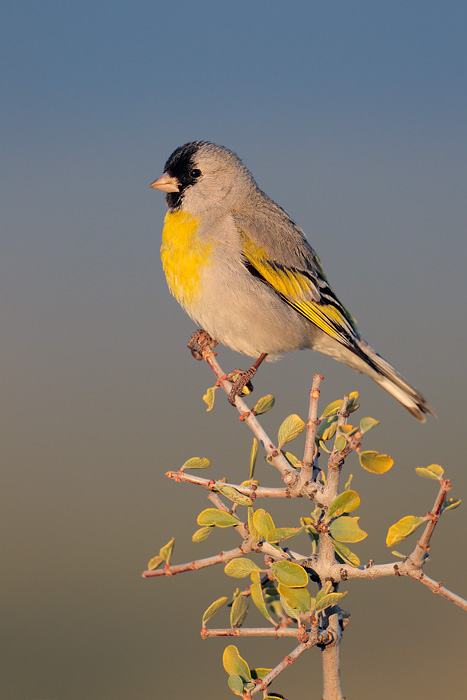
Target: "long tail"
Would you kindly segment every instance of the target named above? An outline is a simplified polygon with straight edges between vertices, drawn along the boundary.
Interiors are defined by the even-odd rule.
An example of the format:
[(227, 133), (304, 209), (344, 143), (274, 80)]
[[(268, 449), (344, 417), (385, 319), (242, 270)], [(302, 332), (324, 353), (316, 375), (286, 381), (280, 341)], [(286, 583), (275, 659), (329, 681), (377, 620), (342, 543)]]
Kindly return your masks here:
[(350, 363), (354, 368), (367, 374), (407, 409), (415, 418), (421, 422), (426, 422), (425, 414), (429, 414), (436, 417), (433, 409), (423, 396), (411, 385), (383, 358), (363, 339), (359, 337), (358, 342), (358, 350), (360, 351), (354, 361)]

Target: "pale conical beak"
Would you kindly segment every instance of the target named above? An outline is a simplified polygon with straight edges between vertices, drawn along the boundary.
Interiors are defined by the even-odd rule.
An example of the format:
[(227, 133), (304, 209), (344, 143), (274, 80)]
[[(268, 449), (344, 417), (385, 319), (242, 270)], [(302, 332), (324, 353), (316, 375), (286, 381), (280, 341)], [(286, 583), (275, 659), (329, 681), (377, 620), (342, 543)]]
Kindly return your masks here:
[(160, 177), (150, 184), (150, 187), (163, 191), (170, 193), (175, 192), (179, 192), (180, 184), (177, 178), (171, 176), (167, 174), (165, 174)]

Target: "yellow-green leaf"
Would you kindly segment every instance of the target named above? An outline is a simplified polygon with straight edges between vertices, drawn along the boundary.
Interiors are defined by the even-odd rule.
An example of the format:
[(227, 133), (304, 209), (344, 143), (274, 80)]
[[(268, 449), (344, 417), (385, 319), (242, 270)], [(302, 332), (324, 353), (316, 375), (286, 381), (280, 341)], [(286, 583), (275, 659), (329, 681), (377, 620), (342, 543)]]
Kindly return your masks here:
[(231, 627), (241, 627), (246, 617), (248, 610), (248, 599), (243, 595), (239, 594), (235, 596), (232, 604), (230, 616), (230, 621)]
[(369, 430), (379, 424), (379, 421), (376, 420), (370, 417), (365, 417), (361, 419), (359, 426), (361, 432), (364, 433), (368, 432)]
[(446, 510), (452, 509), (456, 509), (461, 503), (461, 499), (457, 499), (449, 498), (450, 499), (445, 499), (443, 506), (443, 512)]
[(305, 428), (306, 426), (302, 419), (297, 414), (292, 414), (285, 419), (281, 425), (278, 432), (278, 437), (279, 449), (281, 449), (284, 444), (293, 440), (299, 436)]
[(403, 518), (389, 528), (386, 539), (386, 544), (389, 548), (400, 542), (415, 531), (427, 518), (425, 517), (419, 517), (410, 515)]
[(230, 645), (224, 650), (223, 659), (223, 664), (224, 668), (229, 675), (238, 675), (245, 681), (251, 680), (251, 674), (247, 663), (240, 655), (236, 646), (234, 645)]
[(269, 394), (259, 399), (253, 409), (254, 413), (258, 415), (262, 414), (270, 410), (274, 406), (275, 400), (273, 395)]
[[(340, 399), (330, 403), (323, 412), (323, 417), (329, 417), (327, 416), (337, 415), (338, 412), (342, 405), (343, 401)], [(347, 412), (350, 413), (356, 410), (359, 406), (358, 401), (359, 395), (356, 391), (350, 393), (348, 402), (347, 407)]]
[(281, 603), (285, 600), (286, 604), (291, 608), (296, 609), (303, 613), (310, 612), (311, 606), (311, 597), (308, 589), (304, 587), (300, 588), (291, 588), (279, 583), (278, 590), (281, 597)]
[(334, 445), (335, 449), (340, 452), (341, 452), (345, 449), (347, 442), (345, 438), (341, 435), (339, 435), (336, 439)]
[(198, 517), (197, 520), (198, 525), (203, 526), (215, 526), (223, 528), (235, 526), (239, 524), (239, 520), (234, 516), (227, 512), (212, 508), (208, 508), (201, 512)]
[(206, 468), (210, 466), (210, 461), (206, 458), (193, 457), (189, 459), (182, 465), (181, 470), (190, 469), (202, 469)]
[(329, 415), (321, 420), (321, 422), (317, 429), (316, 438), (317, 443), (324, 442), (333, 438), (336, 432), (338, 424), (338, 420), (337, 416), (333, 415)]
[(296, 469), (300, 469), (302, 467), (302, 463), (296, 456), (291, 453), (287, 451), (284, 451), (284, 455), (287, 460), (292, 467)]
[(207, 404), (207, 408), (206, 411), (208, 412), (212, 411), (214, 405), (215, 397), (215, 392), (217, 387), (209, 387), (206, 392), (207, 393), (203, 395), (203, 401)]
[(213, 526), (206, 526), (208, 527), (203, 527), (199, 529), (194, 533), (192, 537), (192, 541), (196, 543), (199, 543), (207, 539), (213, 528)]
[(295, 563), (286, 561), (280, 561), (271, 563), (271, 569), (276, 580), (283, 585), (293, 588), (303, 587), (307, 585), (308, 581), (308, 575), (305, 569), (301, 566)]
[(160, 549), (159, 556), (165, 561), (166, 561), (168, 565), (170, 562), (170, 558), (172, 554), (174, 548), (175, 538), (172, 538), (169, 542)]
[(316, 597), (315, 611), (317, 612), (325, 609), (329, 607), (334, 605), (348, 593), (346, 592), (342, 593), (331, 593), (324, 595), (320, 598)]
[(253, 438), (253, 442), (250, 457), (250, 468), (249, 477), (250, 481), (252, 479), (254, 474), (257, 457), (258, 451), (258, 446), (259, 444), (257, 438)]
[(202, 620), (202, 626), (204, 627), (207, 621), (213, 617), (213, 616), (220, 608), (224, 606), (228, 599), (227, 597), (221, 597), (212, 603), (206, 610), (203, 615)]
[(265, 511), (265, 510), (261, 508), (256, 510), (253, 517), (253, 521), (254, 527), (261, 537), (261, 538), (265, 538), (267, 534), (270, 530), (274, 529), (274, 523), (272, 518), (270, 514)]
[(336, 553), (344, 563), (346, 563), (355, 568), (360, 565), (360, 561), (357, 555), (352, 552), (347, 546), (340, 542), (333, 540), (333, 546)]
[(356, 391), (349, 393), (349, 398), (347, 406), (347, 413), (351, 413), (355, 411), (359, 408), (360, 404), (358, 402), (359, 397), (359, 393)]
[(407, 555), (401, 553), (396, 550), (392, 550), (391, 553), (392, 554), (402, 559), (406, 559), (407, 557)]
[(269, 543), (276, 543), (290, 538), (303, 532), (304, 527), (285, 527), (281, 528), (275, 528), (271, 530), (267, 533), (266, 540)]
[(228, 681), (228, 685), (231, 690), (235, 694), (239, 696), (243, 696), (244, 690), (244, 682), (241, 677), (237, 674), (230, 674)]
[(155, 570), (161, 566), (165, 561), (163, 558), (158, 555), (154, 557), (148, 562), (147, 568), (148, 566), (148, 570)]
[(254, 669), (251, 669), (251, 674), (253, 679), (262, 679), (271, 672), (272, 669), (264, 668), (258, 668)]
[(365, 451), (360, 453), (359, 459), (361, 466), (368, 471), (377, 474), (382, 474), (389, 470), (394, 465), (394, 461), (389, 455), (380, 454), (375, 451)]
[(218, 481), (216, 481), (215, 486), (218, 492), (233, 502), (237, 503), (239, 505), (248, 506), (252, 506), (253, 502), (250, 497), (239, 492), (238, 490), (231, 486), (225, 485)]
[(438, 480), (441, 479), (444, 473), (444, 469), (439, 465), (433, 464), (427, 467), (416, 468), (415, 470), (418, 475), (422, 477), (427, 478)]
[(328, 511), (328, 518), (329, 520), (345, 513), (349, 513), (357, 509), (360, 504), (360, 498), (357, 492), (348, 489), (335, 498)]
[(341, 516), (340, 517), (332, 521), (329, 527), (330, 533), (333, 539), (339, 542), (358, 542), (364, 539), (368, 534), (359, 528), (357, 517)]
[(245, 557), (239, 557), (234, 559), (233, 559), (227, 563), (224, 569), (224, 573), (229, 576), (236, 578), (243, 578), (250, 575), (254, 571), (261, 571), (261, 569), (256, 563), (249, 559)]
[(254, 523), (254, 516), (255, 512), (253, 508), (249, 506), (248, 511), (248, 529), (252, 539), (256, 542), (260, 541), (262, 538), (261, 534), (256, 530)]
[(250, 588), (250, 592), (253, 602), (258, 609), (263, 615), (267, 619), (274, 624), (274, 622), (267, 609), (262, 591), (259, 572), (253, 572), (251, 575), (252, 584)]

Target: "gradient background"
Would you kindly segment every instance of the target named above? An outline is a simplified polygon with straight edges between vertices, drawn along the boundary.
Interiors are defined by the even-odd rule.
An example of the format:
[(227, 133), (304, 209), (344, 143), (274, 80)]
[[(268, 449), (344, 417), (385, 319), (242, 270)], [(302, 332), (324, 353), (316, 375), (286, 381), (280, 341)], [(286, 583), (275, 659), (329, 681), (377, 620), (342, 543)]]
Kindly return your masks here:
[[(158, 253), (165, 203), (162, 195), (147, 188), (175, 147), (194, 138), (222, 143), (240, 154), (262, 188), (285, 208), (307, 232), (338, 295), (351, 310), (368, 340), (429, 397), (439, 417), (420, 425), (371, 381), (321, 355), (300, 352), (260, 369), (254, 398), (274, 392), (278, 403), (263, 423), (273, 433), (291, 411), (305, 415), (312, 374), (325, 374), (322, 405), (358, 388), (363, 405), (359, 414), (378, 417), (382, 424), (365, 439), (366, 448), (390, 453), (397, 461), (392, 473), (379, 478), (362, 471), (353, 456), (346, 468), (362, 498), (361, 525), (371, 536), (354, 548), (362, 560), (388, 561), (384, 540), (387, 527), (406, 513), (423, 514), (433, 503), (437, 483), (416, 478), (412, 468), (440, 462), (454, 483), (453, 496), (466, 498), (465, 441), (466, 260), (467, 90), (466, 4), (460, 1), (322, 2), (120, 2), (15, 1), (3, 7), (1, 22), (1, 317), (2, 609), (2, 697), (8, 700), (84, 700), (231, 697), (220, 661), (226, 640), (199, 639), (201, 613), (214, 599), (235, 589), (220, 568), (165, 580), (142, 580), (147, 561), (174, 534), (176, 563), (234, 546), (234, 534), (216, 532), (201, 546), (190, 543), (197, 513), (208, 505), (202, 491), (168, 481), (163, 475), (193, 455), (208, 456), (215, 466), (208, 475), (246, 479), (251, 436), (219, 394), (213, 413), (205, 413), (201, 396), (213, 381), (207, 366), (193, 362), (185, 346), (194, 326), (167, 292)], [(343, 644), (343, 684), (348, 698), (459, 698), (465, 690), (466, 613), (409, 580), (349, 583), (346, 605), (353, 613)], [(428, 574), (466, 596), (466, 507), (447, 514), (435, 534)], [(319, 652), (303, 658), (271, 687), (291, 699), (321, 697)], [(292, 647), (293, 641), (238, 641), (240, 649), (252, 666), (274, 666)], [(281, 526), (310, 511), (304, 503), (268, 505)], [(279, 485), (276, 473), (260, 460), (257, 473), (262, 482)], [(247, 361), (221, 348), (219, 358), (225, 370)], [(220, 612), (214, 625), (223, 625), (228, 617)]]

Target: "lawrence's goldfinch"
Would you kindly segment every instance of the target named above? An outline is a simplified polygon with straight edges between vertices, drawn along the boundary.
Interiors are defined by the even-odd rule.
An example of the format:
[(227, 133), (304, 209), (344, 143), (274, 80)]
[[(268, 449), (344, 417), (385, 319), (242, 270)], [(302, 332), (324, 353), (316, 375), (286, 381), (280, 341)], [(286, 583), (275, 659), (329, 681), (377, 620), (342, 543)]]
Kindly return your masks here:
[(161, 252), (163, 266), (170, 291), (193, 319), (215, 339), (234, 350), (258, 359), (247, 378), (251, 377), (261, 360), (298, 349), (310, 348), (330, 356), (371, 377), (421, 421), (425, 420), (425, 413), (434, 414), (423, 396), (371, 347), (359, 333), (354, 319), (333, 293), (317, 255), (307, 241), (303, 232), (284, 211), (259, 189), (252, 175), (237, 156), (225, 147), (201, 141), (188, 143), (176, 149), (165, 163), (164, 174), (150, 186), (167, 192), (168, 213), (165, 218)]

